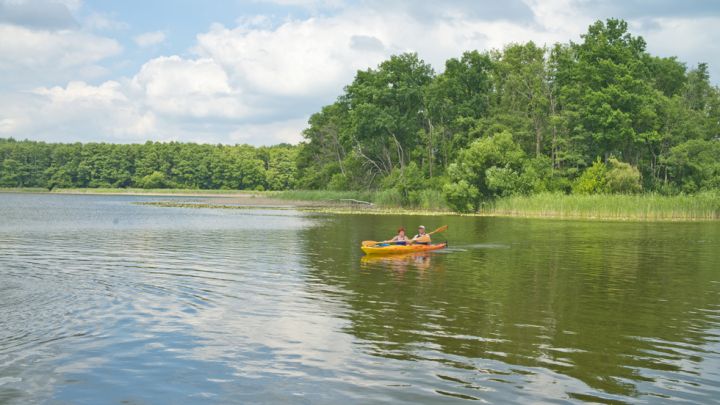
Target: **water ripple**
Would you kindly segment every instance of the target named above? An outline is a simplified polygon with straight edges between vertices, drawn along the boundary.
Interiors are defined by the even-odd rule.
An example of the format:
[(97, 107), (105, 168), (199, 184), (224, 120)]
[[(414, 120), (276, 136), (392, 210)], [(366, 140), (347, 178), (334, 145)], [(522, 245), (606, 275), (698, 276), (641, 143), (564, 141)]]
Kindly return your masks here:
[(209, 210), (137, 206), (127, 197), (84, 198), (19, 196), (0, 199), (0, 313), (0, 403), (174, 402), (179, 403), (429, 403), (477, 400), (490, 403), (583, 401), (607, 403), (674, 401), (709, 403), (720, 396), (720, 261), (711, 242), (720, 240), (717, 228), (700, 224), (613, 224), (495, 219), (442, 218), (450, 224), (451, 248), (439, 253), (361, 260), (357, 245), (371, 234), (409, 220), (403, 217), (329, 216), (259, 210)]

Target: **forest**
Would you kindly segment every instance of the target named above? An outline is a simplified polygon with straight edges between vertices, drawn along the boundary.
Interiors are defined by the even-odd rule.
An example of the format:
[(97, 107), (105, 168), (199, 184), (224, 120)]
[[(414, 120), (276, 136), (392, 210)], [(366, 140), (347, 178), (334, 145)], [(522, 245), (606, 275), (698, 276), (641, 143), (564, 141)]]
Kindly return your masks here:
[(439, 75), (415, 53), (396, 54), (373, 69), (359, 71), (337, 100), (311, 116), (301, 144), (263, 147), (148, 142), (144, 144), (61, 144), (0, 139), (0, 187), (118, 187), (266, 190), (374, 190), (401, 206), (427, 206), (427, 199), (441, 199), (450, 209), (461, 212), (474, 212), (485, 202), (504, 197), (551, 192), (571, 194), (614, 194), (655, 193), (663, 195), (689, 194), (720, 189), (720, 88), (711, 84), (707, 63), (690, 67), (676, 58), (649, 55), (644, 38), (630, 34), (626, 21), (611, 19), (593, 23), (579, 41), (541, 47), (532, 42), (507, 45), (504, 49), (485, 52), (470, 51), (448, 61)]

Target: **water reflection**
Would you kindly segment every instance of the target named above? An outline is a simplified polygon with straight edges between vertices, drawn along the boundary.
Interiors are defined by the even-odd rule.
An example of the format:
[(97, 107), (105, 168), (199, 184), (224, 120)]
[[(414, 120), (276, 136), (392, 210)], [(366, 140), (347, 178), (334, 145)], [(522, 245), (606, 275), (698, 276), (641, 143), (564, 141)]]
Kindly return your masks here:
[(426, 270), (431, 268), (431, 263), (432, 253), (414, 253), (387, 255), (368, 255), (362, 256), (360, 260), (362, 267), (368, 269), (379, 268), (388, 269), (401, 274), (410, 269), (419, 270), (419, 271)]

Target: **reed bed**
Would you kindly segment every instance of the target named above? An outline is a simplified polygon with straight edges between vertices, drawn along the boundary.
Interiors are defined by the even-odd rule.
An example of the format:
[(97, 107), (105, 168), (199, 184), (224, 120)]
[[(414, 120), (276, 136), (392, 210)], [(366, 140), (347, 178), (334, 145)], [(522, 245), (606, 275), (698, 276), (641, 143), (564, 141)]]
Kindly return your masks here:
[(528, 217), (576, 218), (591, 219), (648, 220), (713, 220), (720, 219), (720, 194), (712, 192), (693, 195), (666, 196), (655, 194), (621, 195), (576, 195), (554, 194), (547, 193), (530, 196), (517, 196), (500, 199), (480, 209), (480, 214), (505, 216)]

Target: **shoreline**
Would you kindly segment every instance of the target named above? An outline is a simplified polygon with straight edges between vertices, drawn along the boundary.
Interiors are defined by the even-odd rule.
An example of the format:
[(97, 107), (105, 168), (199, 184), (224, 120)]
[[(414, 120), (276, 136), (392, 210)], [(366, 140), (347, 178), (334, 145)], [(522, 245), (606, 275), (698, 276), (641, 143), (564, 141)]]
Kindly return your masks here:
[[(162, 207), (220, 209), (241, 209), (256, 208), (279, 209), (294, 209), (305, 212), (347, 215), (402, 215), (425, 216), (459, 216), (544, 219), (584, 221), (643, 222), (703, 222), (720, 220), (720, 200), (715, 194), (686, 196), (659, 196), (651, 194), (629, 195), (596, 195), (586, 196), (541, 194), (525, 197), (513, 197), (497, 200), (492, 206), (473, 213), (459, 213), (440, 209), (432, 210), (391, 206), (360, 204), (351, 199), (331, 199), (321, 192), (309, 192), (304, 199), (296, 191), (207, 190), (179, 189), (59, 189), (52, 190), (29, 188), (0, 188), (0, 193), (55, 194), (64, 195), (114, 195), (160, 197), (182, 197), (200, 199), (200, 201), (159, 201), (137, 202), (138, 204)], [(613, 201), (617, 206), (602, 207), (602, 202)], [(575, 202), (576, 206), (571, 206), (568, 202)], [(637, 209), (640, 204), (644, 209)]]

